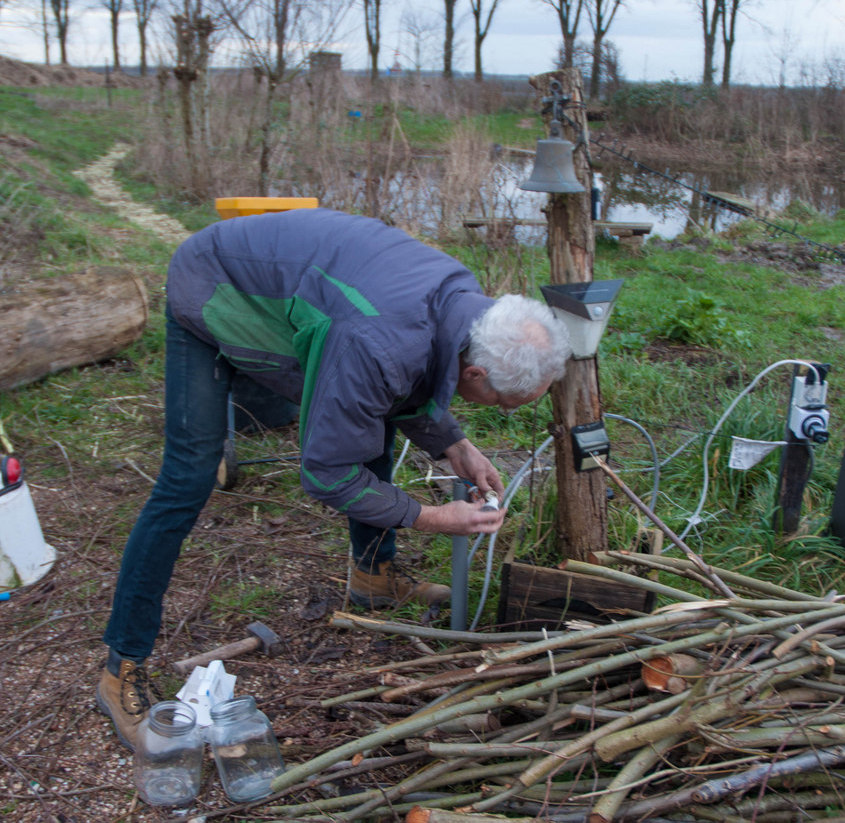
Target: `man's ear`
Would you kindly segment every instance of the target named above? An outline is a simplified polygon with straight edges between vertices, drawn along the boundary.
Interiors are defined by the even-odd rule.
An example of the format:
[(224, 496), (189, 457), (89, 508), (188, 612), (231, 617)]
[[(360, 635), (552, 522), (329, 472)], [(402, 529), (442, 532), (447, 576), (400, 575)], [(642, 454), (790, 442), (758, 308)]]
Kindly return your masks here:
[(462, 379), (468, 382), (475, 382), (487, 379), (487, 373), (485, 368), (475, 365), (465, 365), (461, 372)]

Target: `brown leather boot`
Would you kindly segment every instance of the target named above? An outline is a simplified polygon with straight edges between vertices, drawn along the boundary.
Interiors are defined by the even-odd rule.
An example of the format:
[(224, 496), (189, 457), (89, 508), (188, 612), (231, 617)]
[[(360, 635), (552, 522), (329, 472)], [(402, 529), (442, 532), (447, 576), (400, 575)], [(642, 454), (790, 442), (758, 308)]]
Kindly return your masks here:
[(115, 676), (105, 667), (96, 692), (97, 705), (101, 711), (112, 719), (118, 737), (123, 744), (134, 752), (138, 725), (146, 714), (151, 705), (158, 701), (158, 695), (154, 692), (145, 667), (125, 658), (121, 662), (119, 675)]
[(448, 586), (416, 580), (393, 559), (380, 563), (375, 573), (369, 573), (356, 567), (352, 571), (350, 583), (350, 598), (355, 604), (368, 608), (377, 608), (400, 605), (412, 600), (431, 606), (440, 605), (449, 601), (452, 592)]

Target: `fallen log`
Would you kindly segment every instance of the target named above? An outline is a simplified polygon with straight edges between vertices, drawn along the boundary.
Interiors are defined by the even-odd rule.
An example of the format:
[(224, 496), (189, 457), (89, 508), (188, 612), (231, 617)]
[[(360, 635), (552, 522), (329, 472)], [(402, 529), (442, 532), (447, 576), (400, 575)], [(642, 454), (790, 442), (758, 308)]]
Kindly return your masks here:
[(115, 267), (97, 266), (73, 274), (31, 280), (0, 292), (0, 328), (4, 329), (0, 341), (0, 391), (35, 381), (67, 368), (101, 361), (113, 357), (141, 335), (148, 319), (149, 309), (147, 293), (142, 281), (127, 270)]

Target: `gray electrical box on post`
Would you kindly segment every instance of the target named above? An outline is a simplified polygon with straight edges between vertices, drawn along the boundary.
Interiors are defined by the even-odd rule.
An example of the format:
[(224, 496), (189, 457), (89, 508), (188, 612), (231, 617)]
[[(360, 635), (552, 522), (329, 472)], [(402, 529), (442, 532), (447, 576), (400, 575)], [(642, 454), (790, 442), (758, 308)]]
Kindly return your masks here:
[(831, 522), (831, 533), (840, 539), (841, 544), (845, 547), (845, 452), (843, 452), (841, 467), (834, 498)]

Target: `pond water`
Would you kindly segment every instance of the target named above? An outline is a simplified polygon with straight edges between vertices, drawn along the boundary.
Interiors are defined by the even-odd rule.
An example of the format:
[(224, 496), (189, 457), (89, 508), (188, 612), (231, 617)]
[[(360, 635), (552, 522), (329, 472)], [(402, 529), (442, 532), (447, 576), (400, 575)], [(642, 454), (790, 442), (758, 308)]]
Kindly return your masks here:
[[(652, 223), (651, 235), (671, 239), (696, 226), (713, 231), (722, 231), (743, 217), (739, 214), (718, 206), (702, 197), (702, 192), (718, 192), (736, 195), (772, 212), (768, 218), (791, 229), (792, 222), (785, 218), (779, 220), (776, 214), (794, 201), (801, 200), (823, 214), (832, 216), (845, 206), (845, 180), (836, 180), (821, 174), (783, 176), (776, 180), (757, 172), (698, 171), (675, 174), (665, 169), (677, 182), (631, 167), (605, 165), (601, 173), (595, 173), (594, 182), (600, 191), (597, 218), (605, 221)], [(532, 165), (529, 160), (510, 163), (514, 190), (511, 195), (518, 206), (516, 212), (519, 217), (538, 216), (547, 195), (520, 191), (518, 183), (530, 176)], [(533, 242), (537, 233), (526, 229), (520, 239), (524, 242)]]
[(751, 172), (735, 173), (701, 171), (681, 174), (676, 177), (682, 185), (663, 180), (653, 175), (614, 168), (598, 176), (602, 192), (602, 218), (611, 221), (653, 222), (652, 234), (669, 239), (695, 225), (715, 231), (721, 231), (742, 217), (737, 214), (708, 202), (701, 196), (701, 192), (731, 193), (750, 201), (758, 207), (771, 211), (769, 219), (778, 224), (777, 214), (794, 201), (801, 200), (823, 214), (833, 216), (845, 203), (842, 181), (833, 181), (820, 175), (806, 176), (788, 176), (775, 180)]
[[(801, 200), (821, 213), (832, 216), (845, 206), (845, 178), (835, 179), (819, 174), (768, 176), (756, 171), (703, 169), (679, 173), (643, 160), (638, 170), (626, 161), (602, 162), (601, 171), (594, 174), (594, 182), (600, 193), (596, 217), (607, 222), (652, 224), (649, 236), (671, 239), (694, 227), (720, 232), (744, 217), (702, 196), (708, 191), (735, 195), (771, 212), (767, 215), (772, 222), (791, 230), (794, 222), (776, 215), (793, 201)], [(335, 208), (373, 212), (425, 234), (436, 236), (445, 228), (453, 231), (461, 228), (462, 221), (475, 217), (515, 219), (526, 224), (516, 226), (515, 239), (526, 245), (544, 245), (547, 227), (543, 212), (549, 195), (521, 190), (520, 184), (532, 175), (533, 156), (501, 157), (482, 173), (484, 182), (479, 185), (477, 176), (448, 170), (440, 157), (419, 157), (413, 166), (394, 171), (387, 179), (377, 180), (378, 195), (374, 204), (367, 199), (366, 174), (347, 175), (324, 186), (319, 200)], [(643, 170), (643, 166), (659, 169), (669, 178)], [(282, 191), (293, 191), (290, 184)]]

